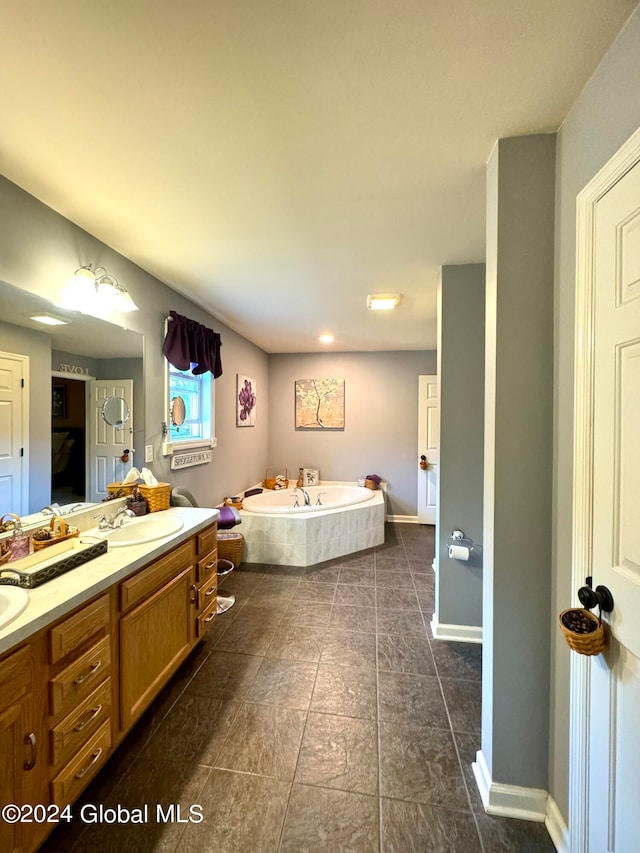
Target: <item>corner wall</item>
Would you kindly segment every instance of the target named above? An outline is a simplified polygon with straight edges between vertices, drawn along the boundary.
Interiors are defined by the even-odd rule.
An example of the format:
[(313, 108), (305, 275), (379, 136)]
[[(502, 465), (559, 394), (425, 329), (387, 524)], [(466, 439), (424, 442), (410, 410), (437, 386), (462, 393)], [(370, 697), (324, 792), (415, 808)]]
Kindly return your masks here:
[[(417, 516), (418, 431), (418, 375), (436, 372), (436, 356), (434, 351), (309, 354), (278, 354), (269, 356), (270, 412), (268, 466), (286, 466), (290, 478), (296, 479), (299, 466), (319, 468), (321, 479), (353, 481), (370, 473), (378, 473), (388, 484), (388, 514)], [(295, 429), (294, 412), (294, 380), (309, 378), (345, 378), (345, 429), (341, 431), (308, 431)]]
[(547, 790), (548, 780), (550, 641), (548, 630), (551, 585), (553, 338), (555, 135), (547, 134), (499, 140), (488, 164), (487, 208), (486, 367), (485, 423), (483, 669), (482, 710), (482, 752), (493, 783)]
[[(485, 264), (442, 266), (438, 300), (438, 371), (440, 422), (440, 445), (436, 537), (437, 578), (436, 583), (436, 613), (439, 626), (482, 626), (482, 588), (484, 396)], [(448, 558), (451, 532), (460, 528), (476, 545), (467, 563)]]

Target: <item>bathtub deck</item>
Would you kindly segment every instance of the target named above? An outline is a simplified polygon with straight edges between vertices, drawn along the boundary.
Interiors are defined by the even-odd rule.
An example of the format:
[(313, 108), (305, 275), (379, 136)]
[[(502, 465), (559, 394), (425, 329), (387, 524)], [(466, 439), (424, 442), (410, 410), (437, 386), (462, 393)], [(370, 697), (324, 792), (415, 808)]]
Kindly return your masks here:
[(245, 539), (245, 561), (252, 563), (262, 563), (306, 567), (384, 544), (385, 506), (383, 492), (377, 491), (372, 499), (363, 504), (317, 512), (269, 515), (241, 511), (242, 523), (239, 529)]

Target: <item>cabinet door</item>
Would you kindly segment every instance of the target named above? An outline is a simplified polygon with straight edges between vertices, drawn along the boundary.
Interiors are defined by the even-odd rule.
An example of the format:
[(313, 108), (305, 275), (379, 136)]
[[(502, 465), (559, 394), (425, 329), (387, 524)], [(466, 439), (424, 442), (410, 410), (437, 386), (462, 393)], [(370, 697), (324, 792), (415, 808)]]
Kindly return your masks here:
[[(0, 713), (0, 804), (15, 804), (19, 806), (24, 804), (24, 776), (34, 759), (33, 747), (25, 742), (25, 737), (29, 736), (27, 708), (30, 700), (28, 695)], [(0, 850), (7, 853), (16, 853), (22, 849), (21, 840), (20, 823), (10, 824), (0, 819)]]
[(127, 730), (139, 716), (191, 649), (194, 639), (194, 620), (191, 588), (193, 583), (194, 573), (191, 566), (184, 570), (144, 602), (120, 619), (120, 677), (121, 730)]

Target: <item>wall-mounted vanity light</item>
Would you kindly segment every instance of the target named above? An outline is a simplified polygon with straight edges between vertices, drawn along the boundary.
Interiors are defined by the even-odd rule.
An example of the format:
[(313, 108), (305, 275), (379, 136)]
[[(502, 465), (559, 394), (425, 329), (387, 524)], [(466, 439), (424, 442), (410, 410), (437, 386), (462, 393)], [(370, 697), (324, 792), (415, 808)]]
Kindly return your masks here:
[(76, 270), (73, 276), (64, 287), (58, 304), (62, 307), (95, 315), (114, 311), (122, 313), (138, 310), (126, 288), (119, 283), (116, 278), (108, 273), (104, 267), (98, 267), (94, 269), (92, 265), (85, 265)]

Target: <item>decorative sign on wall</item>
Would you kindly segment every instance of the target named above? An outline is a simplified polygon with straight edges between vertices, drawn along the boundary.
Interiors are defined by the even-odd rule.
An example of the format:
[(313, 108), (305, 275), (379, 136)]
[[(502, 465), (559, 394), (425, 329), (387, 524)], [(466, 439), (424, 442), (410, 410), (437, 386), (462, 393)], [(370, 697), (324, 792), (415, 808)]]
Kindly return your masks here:
[(212, 461), (212, 450), (202, 450), (176, 455), (174, 455), (171, 460), (171, 469), (174, 470), (208, 463)]
[(73, 365), (65, 363), (59, 363), (59, 372), (63, 372), (68, 373), (84, 375), (90, 375), (88, 367), (84, 367), (79, 365)]
[(236, 415), (236, 426), (241, 427), (250, 427), (256, 425), (257, 398), (256, 393), (256, 383), (254, 379), (237, 373)]
[(345, 379), (301, 379), (295, 381), (295, 430), (344, 430), (345, 424)]

